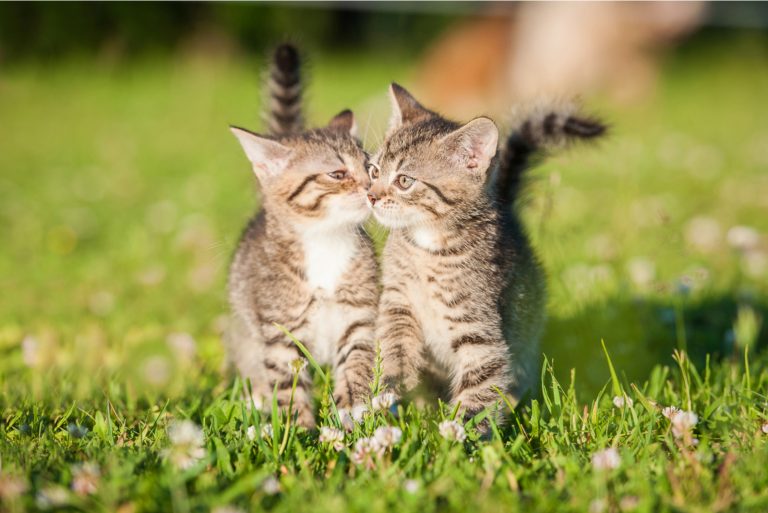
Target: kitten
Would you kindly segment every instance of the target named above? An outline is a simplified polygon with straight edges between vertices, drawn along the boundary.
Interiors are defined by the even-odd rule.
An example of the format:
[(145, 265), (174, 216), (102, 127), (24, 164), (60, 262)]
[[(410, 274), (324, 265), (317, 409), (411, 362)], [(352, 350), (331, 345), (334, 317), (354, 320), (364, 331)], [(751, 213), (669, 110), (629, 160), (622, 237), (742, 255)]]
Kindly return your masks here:
[[(334, 397), (339, 407), (348, 408), (362, 403), (368, 389), (375, 349), (373, 334), (378, 299), (377, 272), (372, 245), (360, 226), (369, 215), (365, 195), (369, 180), (365, 167), (366, 156), (354, 135), (354, 118), (350, 111), (341, 112), (322, 128), (302, 131), (297, 51), (285, 44), (276, 50), (270, 78), (271, 110), (268, 121), (272, 136), (261, 136), (239, 128), (232, 128), (252, 165), (261, 187), (262, 209), (245, 228), (231, 266), (229, 278), (229, 297), (233, 312), (233, 321), (227, 342), (228, 358), (243, 377), (250, 380), (256, 405), (270, 400), (277, 385), (277, 402), (283, 409), (289, 405), (296, 361), (302, 357), (300, 351), (274, 323), (283, 325), (304, 343), (318, 363), (332, 366), (335, 379)], [(315, 422), (311, 407), (311, 381), (307, 369), (301, 369), (293, 401), (297, 422), (304, 427), (313, 427)]]
[(377, 220), (391, 230), (382, 255), (383, 286), (376, 333), (382, 349), (383, 385), (398, 396), (414, 388), (427, 366), (440, 369), (449, 383), (452, 403), (460, 405), (467, 419), (488, 407), (498, 406), (499, 390), (515, 401), (535, 388), (539, 355), (538, 344), (545, 318), (545, 278), (513, 205), (520, 188), (520, 178), (532, 155), (544, 146), (571, 139), (596, 137), (605, 129), (600, 123), (557, 112), (544, 112), (526, 119), (507, 140), (499, 166), (491, 166), (497, 150), (498, 130), (490, 119), (481, 117), (462, 125), (445, 119), (421, 106), (408, 92), (394, 83), (391, 88), (394, 110), (389, 133), (368, 167), (372, 182), (367, 199)]

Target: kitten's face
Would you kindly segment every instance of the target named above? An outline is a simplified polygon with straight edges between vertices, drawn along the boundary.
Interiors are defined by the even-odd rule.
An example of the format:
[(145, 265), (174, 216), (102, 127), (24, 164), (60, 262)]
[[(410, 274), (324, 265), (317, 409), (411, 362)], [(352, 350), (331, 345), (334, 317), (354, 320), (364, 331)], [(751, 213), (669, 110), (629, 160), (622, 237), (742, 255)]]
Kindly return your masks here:
[(366, 204), (366, 191), (370, 183), (365, 167), (366, 155), (353, 135), (353, 124), (351, 113), (347, 111), (334, 118), (328, 126), (293, 136), (281, 138), (277, 141), (260, 137), (241, 129), (233, 129), (250, 159), (261, 185), (264, 202), (269, 209), (300, 230), (313, 230), (332, 229), (358, 225), (365, 221), (369, 214)]
[(367, 201), (377, 221), (390, 228), (404, 228), (439, 224), (466, 210), (483, 192), (487, 169), (496, 150), (498, 132), (493, 122), (486, 118), (478, 118), (463, 126), (446, 120), (422, 107), (403, 89), (393, 85), (392, 91), (395, 113), (389, 133), (381, 148), (372, 158), (368, 168), (371, 184)]

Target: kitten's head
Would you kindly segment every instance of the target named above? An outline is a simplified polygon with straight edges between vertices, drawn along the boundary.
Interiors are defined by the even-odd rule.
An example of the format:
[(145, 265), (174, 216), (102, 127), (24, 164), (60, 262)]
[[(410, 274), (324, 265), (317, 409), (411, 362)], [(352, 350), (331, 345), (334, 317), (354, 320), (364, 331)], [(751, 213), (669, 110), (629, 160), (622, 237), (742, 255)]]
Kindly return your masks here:
[(484, 192), (484, 185), (490, 163), (497, 150), (498, 131), (491, 119), (480, 117), (462, 125), (447, 120), (420, 105), (406, 90), (393, 83), (390, 90), (393, 107), (393, 113), (388, 134), (379, 151), (372, 158), (367, 170), (372, 180), (367, 200), (377, 220), (389, 228), (400, 228), (440, 223), (463, 214)]
[(261, 185), (263, 201), (269, 210), (299, 230), (333, 228), (362, 224), (369, 214), (365, 199), (369, 178), (365, 168), (366, 156), (355, 136), (355, 124), (352, 112), (347, 110), (334, 117), (327, 126), (293, 135), (267, 138), (236, 127), (230, 128), (241, 144)]

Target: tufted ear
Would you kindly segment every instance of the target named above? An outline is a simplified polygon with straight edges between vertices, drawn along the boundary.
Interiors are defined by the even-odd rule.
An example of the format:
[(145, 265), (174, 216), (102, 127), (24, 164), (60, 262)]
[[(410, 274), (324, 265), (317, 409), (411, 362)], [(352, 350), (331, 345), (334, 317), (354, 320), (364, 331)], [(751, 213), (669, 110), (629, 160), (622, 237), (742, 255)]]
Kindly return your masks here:
[(357, 137), (357, 125), (352, 111), (347, 108), (332, 118), (328, 124), (327, 127), (331, 129), (349, 133), (353, 137)]
[(488, 168), (492, 159), (496, 153), (499, 133), (497, 128), (493, 121), (488, 118), (481, 117), (475, 119), (440, 139), (439, 144), (443, 146), (447, 154), (460, 165), (470, 170), (484, 173)]
[(239, 141), (248, 158), (259, 181), (263, 182), (275, 176), (280, 173), (286, 168), (292, 152), (291, 148), (271, 139), (265, 138), (243, 129), (236, 127), (229, 128)]
[(393, 110), (390, 120), (389, 129), (390, 133), (405, 124), (411, 123), (430, 116), (432, 113), (421, 105), (408, 91), (396, 83), (393, 82), (390, 86), (390, 97)]

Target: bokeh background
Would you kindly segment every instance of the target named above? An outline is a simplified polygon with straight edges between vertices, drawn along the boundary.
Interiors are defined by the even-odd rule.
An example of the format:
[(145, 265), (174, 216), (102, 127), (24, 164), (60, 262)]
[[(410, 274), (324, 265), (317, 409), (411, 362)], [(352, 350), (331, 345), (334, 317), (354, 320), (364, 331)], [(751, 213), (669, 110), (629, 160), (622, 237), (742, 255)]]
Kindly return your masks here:
[(318, 125), (347, 106), (355, 111), (368, 150), (380, 143), (389, 113), (386, 87), (394, 79), (414, 91), (424, 104), (461, 120), (486, 113), (505, 126), (517, 106), (546, 97), (580, 97), (587, 109), (611, 122), (611, 136), (602, 143), (553, 156), (534, 172), (522, 212), (549, 276), (550, 304), (544, 351), (566, 383), (573, 367), (579, 394), (592, 394), (607, 384), (608, 372), (599, 342), (604, 339), (617, 370), (640, 384), (657, 363), (670, 364), (672, 349), (686, 346), (698, 366), (713, 358), (742, 358), (747, 345), (758, 351), (767, 344), (768, 284), (768, 10), (765, 4), (692, 2), (635, 4), (353, 3), (338, 4), (152, 3), (0, 3), (0, 380), (5, 403), (32, 396), (76, 397), (123, 387), (131, 400), (227, 385), (221, 371), (220, 333), (226, 322), (225, 272), (241, 228), (260, 202), (254, 178), (227, 125), (261, 128), (262, 75), (268, 48), (285, 39), (298, 43), (307, 57), (307, 118)]

